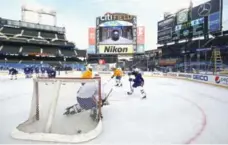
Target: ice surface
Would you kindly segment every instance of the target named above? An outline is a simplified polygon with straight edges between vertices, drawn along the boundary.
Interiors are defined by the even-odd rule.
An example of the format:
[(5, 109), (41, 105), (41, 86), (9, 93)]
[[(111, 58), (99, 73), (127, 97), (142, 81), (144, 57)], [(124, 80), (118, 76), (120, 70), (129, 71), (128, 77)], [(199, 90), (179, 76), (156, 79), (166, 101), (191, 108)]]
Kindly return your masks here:
[[(147, 100), (141, 100), (137, 91), (133, 96), (129, 96), (125, 93), (129, 90), (129, 83), (125, 77), (123, 83), (123, 88), (115, 88), (109, 99), (111, 105), (103, 107), (103, 113), (104, 117), (103, 122), (103, 132), (98, 138), (87, 143), (118, 144), (122, 143), (131, 144), (138, 143), (142, 144), (145, 143), (149, 144), (156, 143), (205, 143), (209, 144), (216, 143), (228, 143), (228, 89), (221, 88), (187, 81), (164, 78), (145, 78), (145, 90), (147, 94)], [(29, 114), (32, 95), (33, 83), (31, 79), (19, 79), (15, 81), (0, 77), (0, 143), (41, 143), (39, 142), (34, 142), (11, 139), (10, 134), (12, 131), (18, 124), (27, 120)], [(103, 77), (104, 82), (111, 77)]]

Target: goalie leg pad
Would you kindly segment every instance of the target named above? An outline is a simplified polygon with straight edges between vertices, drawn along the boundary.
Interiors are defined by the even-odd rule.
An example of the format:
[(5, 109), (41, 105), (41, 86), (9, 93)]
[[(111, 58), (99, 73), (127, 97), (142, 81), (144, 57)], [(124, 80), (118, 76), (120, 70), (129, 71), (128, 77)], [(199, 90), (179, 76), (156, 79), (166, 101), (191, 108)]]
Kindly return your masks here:
[(71, 115), (82, 112), (83, 111), (79, 105), (80, 104), (76, 104), (71, 106), (70, 106), (66, 108), (66, 113), (65, 111), (64, 115), (68, 115), (71, 114)]
[(82, 109), (88, 110), (94, 108), (95, 107), (96, 108), (97, 107), (97, 103), (95, 101), (92, 97), (90, 98), (83, 98), (77, 97), (77, 100)]

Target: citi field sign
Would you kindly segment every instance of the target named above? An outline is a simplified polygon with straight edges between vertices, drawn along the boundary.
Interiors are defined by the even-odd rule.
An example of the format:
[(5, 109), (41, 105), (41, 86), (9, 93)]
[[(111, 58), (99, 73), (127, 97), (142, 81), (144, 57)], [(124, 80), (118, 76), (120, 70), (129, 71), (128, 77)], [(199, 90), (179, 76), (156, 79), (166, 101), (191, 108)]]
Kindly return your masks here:
[(135, 18), (136, 18), (136, 16), (127, 14), (125, 13), (107, 13), (103, 16), (100, 16), (99, 19), (100, 23), (102, 23), (110, 21), (125, 21), (133, 23)]

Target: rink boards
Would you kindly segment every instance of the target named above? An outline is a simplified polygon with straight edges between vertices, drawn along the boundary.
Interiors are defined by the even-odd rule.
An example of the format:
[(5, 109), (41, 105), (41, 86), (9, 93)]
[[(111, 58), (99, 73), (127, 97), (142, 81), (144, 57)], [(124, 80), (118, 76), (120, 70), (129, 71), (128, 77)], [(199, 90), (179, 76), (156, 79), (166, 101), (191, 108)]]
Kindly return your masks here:
[[(214, 85), (223, 87), (228, 88), (228, 76), (218, 75), (211, 75), (199, 74), (181, 73), (177, 73), (171, 72), (167, 73), (157, 72), (140, 72), (142, 73), (144, 77), (167, 77), (177, 79), (182, 79), (197, 82)], [(67, 73), (64, 71), (60, 71), (62, 72), (57, 72), (57, 77), (80, 77), (82, 73), (81, 71), (68, 71)], [(101, 75), (102, 76), (111, 76), (113, 72), (109, 71), (94, 71), (94, 73), (97, 73)], [(8, 75), (8, 71), (0, 71), (0, 76), (6, 76)], [(23, 73), (19, 73), (18, 77), (24, 77), (24, 75)], [(125, 72), (126, 75), (129, 72)], [(35, 75), (34, 76), (35, 78)]]

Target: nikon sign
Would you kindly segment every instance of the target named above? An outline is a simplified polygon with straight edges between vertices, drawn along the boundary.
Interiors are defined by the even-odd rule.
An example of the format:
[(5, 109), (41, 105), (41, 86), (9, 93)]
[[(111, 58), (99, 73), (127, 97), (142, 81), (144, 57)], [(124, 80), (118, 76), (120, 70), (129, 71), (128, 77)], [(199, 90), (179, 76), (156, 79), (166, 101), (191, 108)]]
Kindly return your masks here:
[(99, 48), (99, 53), (102, 54), (129, 54), (133, 53), (133, 45), (100, 45)]

